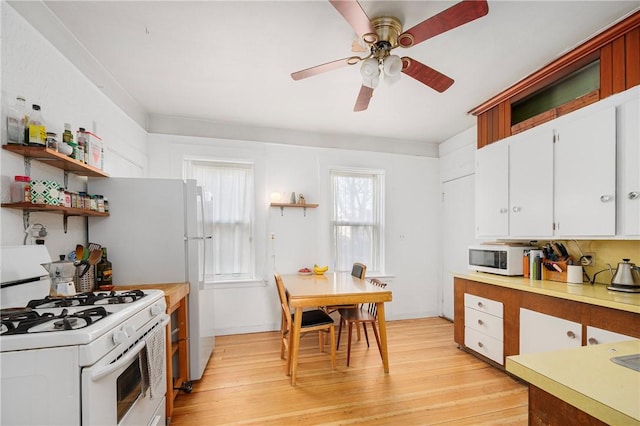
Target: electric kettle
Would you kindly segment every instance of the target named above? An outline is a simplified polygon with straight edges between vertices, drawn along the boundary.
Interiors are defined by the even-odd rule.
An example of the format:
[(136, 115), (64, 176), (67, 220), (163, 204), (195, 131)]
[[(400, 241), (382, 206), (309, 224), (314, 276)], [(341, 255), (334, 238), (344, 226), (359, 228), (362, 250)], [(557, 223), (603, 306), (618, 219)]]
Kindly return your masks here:
[(614, 275), (612, 276), (611, 285), (607, 287), (610, 290), (630, 292), (640, 292), (640, 268), (633, 263), (630, 263), (630, 259), (621, 259), (624, 261), (619, 263)]

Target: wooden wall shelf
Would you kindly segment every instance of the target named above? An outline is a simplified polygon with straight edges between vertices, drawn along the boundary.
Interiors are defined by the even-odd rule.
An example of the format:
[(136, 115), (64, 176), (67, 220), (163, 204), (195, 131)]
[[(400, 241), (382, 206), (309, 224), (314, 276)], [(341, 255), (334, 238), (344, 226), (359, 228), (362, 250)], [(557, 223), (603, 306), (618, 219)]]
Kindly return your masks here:
[(304, 214), (306, 217), (306, 209), (309, 208), (316, 208), (320, 205), (317, 204), (305, 203), (304, 204), (300, 203), (271, 203), (270, 206), (273, 207), (279, 207), (281, 211), (281, 216), (283, 216), (284, 208), (303, 208)]
[(97, 177), (110, 177), (105, 173), (99, 169), (76, 160), (49, 148), (19, 145), (8, 145), (3, 145), (3, 149), (23, 156), (29, 158), (37, 160), (63, 170), (80, 176)]
[(100, 212), (92, 210), (67, 207), (44, 204), (37, 204), (26, 202), (19, 202), (17, 203), (2, 203), (1, 207), (8, 208), (19, 209), (28, 212), (44, 212), (61, 214), (67, 216), (92, 216), (105, 217), (109, 216), (109, 212)]

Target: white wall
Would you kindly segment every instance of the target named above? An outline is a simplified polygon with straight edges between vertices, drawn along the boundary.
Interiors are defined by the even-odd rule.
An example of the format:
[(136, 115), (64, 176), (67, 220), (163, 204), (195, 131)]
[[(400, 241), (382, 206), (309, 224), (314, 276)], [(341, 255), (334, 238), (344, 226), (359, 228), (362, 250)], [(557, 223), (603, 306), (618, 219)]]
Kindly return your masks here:
[[(272, 276), (275, 268), (282, 273), (294, 273), (303, 266), (330, 263), (329, 240), (329, 168), (334, 165), (385, 170), (386, 188), (386, 268), (385, 275), (391, 275), (393, 298), (387, 309), (389, 319), (413, 318), (437, 315), (439, 307), (437, 297), (439, 266), (439, 159), (406, 155), (296, 146), (198, 137), (149, 134), (149, 155), (150, 175), (154, 177), (182, 177), (182, 164), (185, 158), (248, 160), (254, 162), (256, 173), (256, 244), (258, 281), (252, 284), (232, 285), (211, 285), (215, 290), (217, 334), (225, 334), (278, 329), (280, 319)], [(270, 208), (270, 194), (275, 191), (303, 193), (308, 203), (319, 203), (318, 209), (307, 209), (306, 218), (301, 210)], [(275, 234), (275, 240), (270, 239), (271, 232)]]
[[(35, 103), (41, 106), (47, 128), (61, 135), (65, 122), (71, 123), (74, 130), (82, 126), (102, 137), (105, 143), (105, 170), (108, 174), (122, 176), (143, 176), (147, 167), (146, 154), (147, 132), (128, 117), (37, 31), (29, 24), (6, 2), (0, 2), (1, 22), (1, 45), (2, 142), (6, 143), (6, 116), (7, 106), (13, 104), (17, 95), (26, 96), (28, 106)], [(77, 243), (86, 244), (86, 219), (81, 217), (69, 217), (69, 232), (64, 234), (61, 215), (46, 213), (31, 213), (29, 223), (42, 223), (50, 231), (45, 243), (52, 257), (71, 251)], [(0, 241), (2, 245), (19, 245), (23, 243), (23, 218), (22, 211), (4, 208), (0, 212), (1, 232)], [(22, 156), (2, 150), (1, 155), (1, 196), (3, 201), (9, 201), (9, 184), (15, 175), (26, 174)], [(60, 170), (33, 160), (31, 174), (33, 179), (49, 179), (64, 183), (64, 173)], [(86, 178), (69, 175), (69, 189), (75, 191), (86, 190)]]

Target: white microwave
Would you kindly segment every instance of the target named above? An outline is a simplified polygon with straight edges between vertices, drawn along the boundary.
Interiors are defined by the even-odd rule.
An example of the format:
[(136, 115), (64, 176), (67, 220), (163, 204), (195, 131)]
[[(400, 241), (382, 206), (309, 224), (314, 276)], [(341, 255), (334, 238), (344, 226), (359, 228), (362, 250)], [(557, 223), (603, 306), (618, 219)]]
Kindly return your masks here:
[(523, 256), (524, 252), (532, 249), (536, 249), (536, 247), (515, 246), (503, 245), (486, 245), (468, 246), (468, 268), (472, 270), (510, 276), (514, 276), (523, 275)]

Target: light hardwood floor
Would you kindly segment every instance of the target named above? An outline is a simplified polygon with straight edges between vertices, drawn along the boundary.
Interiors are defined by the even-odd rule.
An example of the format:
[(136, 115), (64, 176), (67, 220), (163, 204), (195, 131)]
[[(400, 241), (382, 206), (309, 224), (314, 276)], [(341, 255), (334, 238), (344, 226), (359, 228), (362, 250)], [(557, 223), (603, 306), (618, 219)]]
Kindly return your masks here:
[(302, 336), (297, 385), (292, 387), (285, 373), (285, 361), (279, 357), (279, 333), (271, 332), (217, 337), (215, 350), (201, 381), (195, 381), (192, 394), (180, 394), (176, 400), (171, 426), (234, 424), (279, 425), (304, 424), (430, 425), (527, 424), (528, 395), (526, 386), (458, 348), (453, 339), (453, 323), (440, 318), (426, 318), (413, 320), (392, 321), (387, 324), (390, 362), (390, 374), (384, 374), (378, 350), (372, 335), (369, 349), (364, 339), (357, 341), (354, 334), (350, 368), (346, 366), (346, 334), (344, 329), (340, 349), (337, 354), (337, 370), (331, 370), (328, 348), (323, 353), (319, 351), (317, 333), (309, 333)]

